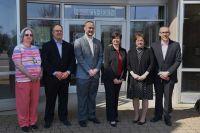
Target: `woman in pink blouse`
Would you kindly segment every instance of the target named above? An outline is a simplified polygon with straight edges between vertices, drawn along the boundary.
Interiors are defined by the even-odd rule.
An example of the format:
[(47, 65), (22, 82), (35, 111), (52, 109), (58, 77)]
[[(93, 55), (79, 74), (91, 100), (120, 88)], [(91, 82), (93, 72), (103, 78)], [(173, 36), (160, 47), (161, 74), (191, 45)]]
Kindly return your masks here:
[(35, 46), (32, 45), (33, 37), (33, 32), (31, 28), (25, 27), (21, 32), (20, 39), (20, 44), (16, 46), (13, 53), (12, 58), (15, 64), (16, 70), (16, 89), (15, 87), (16, 95), (16, 107), (19, 126), (20, 126), (23, 132), (28, 132), (30, 128), (31, 129), (38, 129), (38, 126), (36, 125), (38, 118), (38, 110), (37, 112), (40, 92), (40, 79), (42, 75), (41, 64), (41, 59), (39, 49)]

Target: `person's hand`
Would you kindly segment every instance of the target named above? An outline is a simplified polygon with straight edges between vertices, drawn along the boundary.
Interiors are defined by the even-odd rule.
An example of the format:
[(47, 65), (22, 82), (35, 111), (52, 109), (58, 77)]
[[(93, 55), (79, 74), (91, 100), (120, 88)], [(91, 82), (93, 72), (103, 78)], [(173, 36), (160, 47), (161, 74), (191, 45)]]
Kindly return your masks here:
[(70, 74), (67, 72), (63, 72), (62, 75), (61, 79), (66, 79)]
[(92, 77), (94, 76), (93, 70), (91, 68), (88, 72), (91, 78)]
[(39, 80), (39, 77), (38, 76), (34, 76), (30, 75), (30, 77), (29, 77), (32, 82), (35, 82)]
[(139, 80), (139, 78), (140, 76), (136, 74), (132, 73), (131, 74), (131, 75), (134, 79)]
[(138, 80), (142, 81), (146, 79), (147, 76), (144, 74), (140, 76), (139, 76)]
[(98, 71), (96, 68), (94, 69), (93, 70), (94, 75), (96, 75)]
[(146, 79), (149, 73), (147, 70), (144, 74), (139, 77), (139, 80), (142, 81)]
[(122, 80), (119, 80), (116, 78), (113, 80), (114, 84), (121, 84), (122, 82)]
[(161, 79), (165, 80), (169, 80), (170, 79), (169, 76), (169, 72), (167, 71), (162, 71), (158, 73)]
[(58, 71), (56, 71), (55, 73), (56, 79), (57, 77), (60, 81), (62, 78), (62, 72)]

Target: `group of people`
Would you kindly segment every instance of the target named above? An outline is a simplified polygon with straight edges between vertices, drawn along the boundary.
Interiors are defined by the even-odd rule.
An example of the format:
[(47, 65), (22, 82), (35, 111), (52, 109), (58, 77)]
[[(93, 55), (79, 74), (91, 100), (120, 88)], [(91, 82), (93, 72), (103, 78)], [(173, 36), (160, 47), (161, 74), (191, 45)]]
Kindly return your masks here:
[[(118, 116), (118, 98), (122, 82), (126, 80), (127, 70), (128, 72), (128, 79), (127, 98), (133, 99), (134, 113), (133, 123), (138, 123), (138, 125), (143, 125), (146, 121), (146, 115), (148, 108), (148, 100), (153, 98), (153, 82), (154, 85), (156, 96), (154, 117), (149, 121), (154, 122), (161, 120), (163, 115), (166, 125), (170, 126), (172, 125), (170, 113), (172, 112), (172, 94), (174, 85), (177, 81), (177, 69), (181, 62), (181, 50), (179, 44), (169, 39), (170, 32), (168, 27), (164, 26), (160, 28), (159, 35), (161, 39), (159, 42), (152, 44), (151, 48), (145, 47), (145, 41), (144, 34), (140, 32), (135, 33), (134, 46), (129, 50), (127, 54), (125, 49), (121, 47), (121, 41), (122, 35), (118, 32), (113, 32), (112, 37), (111, 44), (108, 44), (103, 50), (100, 40), (93, 37), (95, 30), (94, 22), (90, 21), (86, 21), (84, 25), (85, 34), (80, 38), (76, 40), (73, 45), (63, 40), (63, 29), (61, 25), (57, 24), (52, 27), (52, 31), (53, 39), (43, 45), (40, 53), (39, 49), (33, 45), (33, 30), (28, 27), (24, 28), (21, 32), (20, 38), (21, 36), (20, 44), (15, 47), (12, 57), (16, 67), (16, 105), (18, 122), (23, 132), (27, 132), (31, 129), (38, 129), (37, 121), (38, 119), (38, 115), (37, 111), (40, 92), (40, 79), (43, 78), (45, 89), (46, 99), (46, 103), (44, 121), (45, 121), (44, 128), (50, 128), (54, 118), (54, 113), (57, 96), (58, 96), (58, 116), (60, 121), (66, 126), (70, 126), (71, 124), (68, 118), (68, 89), (70, 82), (71, 74), (75, 72), (76, 78), (78, 109), (78, 122), (81, 127), (87, 127), (87, 122), (90, 121), (98, 125), (100, 122), (96, 115), (96, 97), (99, 84), (100, 70), (102, 70), (102, 78), (105, 86), (106, 102), (106, 118), (111, 126), (116, 127), (119, 121)], [(139, 109), (139, 100), (142, 100), (142, 111), (140, 116)], [(163, 105), (163, 94), (164, 96), (164, 108)]]

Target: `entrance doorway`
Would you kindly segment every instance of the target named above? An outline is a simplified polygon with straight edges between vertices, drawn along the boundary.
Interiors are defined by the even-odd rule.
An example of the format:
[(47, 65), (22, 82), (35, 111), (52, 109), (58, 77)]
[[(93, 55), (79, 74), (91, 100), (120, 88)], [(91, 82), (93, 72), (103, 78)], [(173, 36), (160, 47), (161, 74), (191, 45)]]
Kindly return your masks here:
[[(126, 45), (126, 26), (125, 22), (107, 21), (96, 20), (92, 21), (95, 23), (95, 33), (94, 37), (95, 37), (101, 41), (102, 45), (103, 48), (110, 44), (111, 44), (111, 38), (112, 32), (116, 31), (121, 33), (122, 35), (121, 46), (124, 48), (128, 47)], [(67, 20), (66, 19), (64, 26), (64, 32), (65, 30), (64, 36), (65, 40), (73, 44), (75, 40), (75, 39), (79, 38), (84, 35), (84, 23), (85, 21), (80, 20), (76, 21), (72, 20), (73, 21)], [(104, 92), (104, 87), (100, 77), (99, 92)], [(69, 88), (69, 92), (75, 92), (75, 84), (71, 84), (73, 85)], [(125, 90), (125, 84), (123, 84), (122, 89), (120, 90)]]

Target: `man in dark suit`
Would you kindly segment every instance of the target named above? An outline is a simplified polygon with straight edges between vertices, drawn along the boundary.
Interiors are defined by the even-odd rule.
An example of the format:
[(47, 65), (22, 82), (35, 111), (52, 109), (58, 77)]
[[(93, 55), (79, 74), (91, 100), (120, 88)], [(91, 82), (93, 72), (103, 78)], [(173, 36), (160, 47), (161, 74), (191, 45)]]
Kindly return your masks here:
[(45, 123), (44, 127), (46, 128), (50, 128), (52, 122), (54, 117), (54, 112), (57, 95), (58, 95), (58, 115), (60, 120), (63, 124), (67, 126), (71, 125), (71, 124), (68, 120), (68, 114), (67, 110), (68, 100), (68, 90), (71, 74), (74, 70), (75, 66), (75, 58), (73, 46), (69, 43), (63, 40), (63, 30), (62, 26), (57, 24), (53, 26), (52, 31), (53, 39), (43, 45), (42, 50), (42, 63), (44, 75), (43, 76), (45, 88), (46, 99), (45, 118)]
[[(171, 40), (169, 38), (170, 32), (168, 27), (164, 26), (160, 28), (159, 35), (161, 39), (162, 40), (153, 44), (152, 45), (152, 49), (154, 53), (155, 59), (155, 79), (154, 84), (156, 96), (155, 107), (154, 117), (151, 120), (151, 122), (156, 122), (162, 119), (162, 116), (164, 112), (164, 120), (166, 125), (170, 126), (172, 125), (170, 113), (172, 112), (172, 96), (174, 85), (177, 81), (177, 70), (182, 60), (181, 53), (181, 49), (179, 43)], [(163, 94), (164, 96), (164, 109), (163, 106)]]
[(100, 41), (93, 37), (94, 33), (94, 23), (91, 21), (86, 21), (84, 27), (85, 35), (80, 38), (76, 40), (74, 44), (75, 56), (77, 60), (76, 82), (77, 87), (78, 107), (78, 116), (79, 124), (82, 128), (87, 126), (87, 120), (89, 120), (96, 124), (100, 123), (98, 119), (96, 117), (96, 98), (99, 82), (100, 73), (100, 69), (102, 64), (103, 57), (102, 46)]

